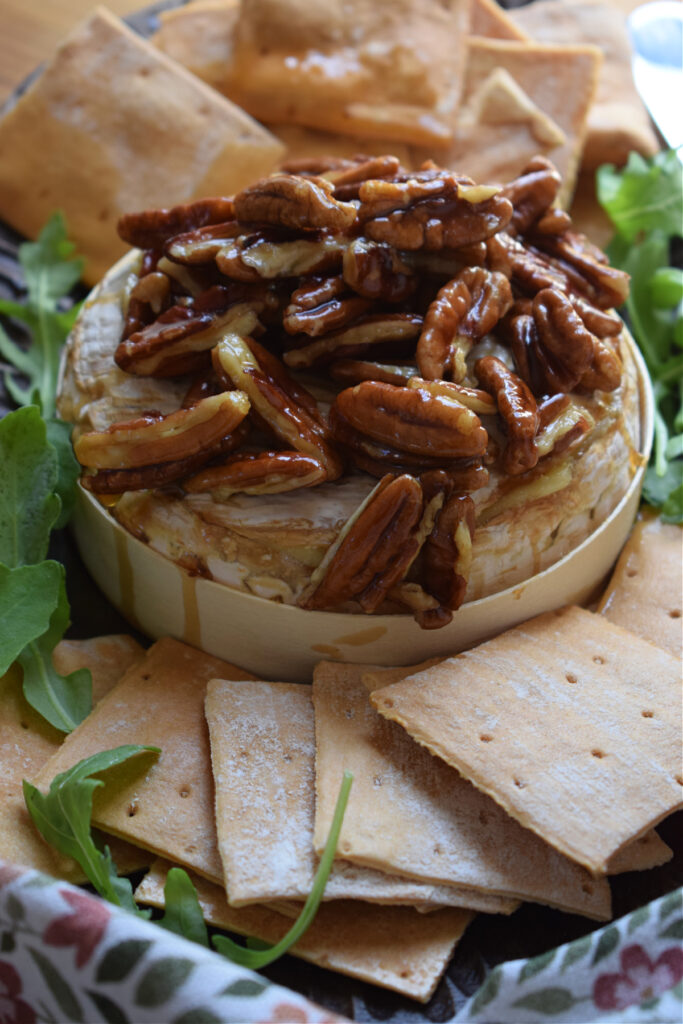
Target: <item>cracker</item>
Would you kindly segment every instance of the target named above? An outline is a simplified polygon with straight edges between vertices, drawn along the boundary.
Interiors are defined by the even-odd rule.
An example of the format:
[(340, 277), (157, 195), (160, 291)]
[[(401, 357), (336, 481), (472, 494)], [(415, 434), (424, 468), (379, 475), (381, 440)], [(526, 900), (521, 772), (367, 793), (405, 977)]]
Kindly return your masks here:
[[(215, 679), (208, 686), (206, 703), (216, 795), (216, 824), (228, 898), (233, 906), (266, 901), (301, 900), (310, 893), (318, 863), (313, 848), (314, 802), (314, 722), (310, 686), (293, 683), (253, 682), (248, 684)], [(333, 868), (325, 890), (325, 900), (351, 899), (382, 903), (448, 905), (465, 906), (490, 912), (512, 913), (516, 902), (409, 880), (341, 863)]]
[(606, 871), (608, 859), (682, 805), (680, 663), (673, 656), (591, 612), (571, 606), (538, 617), (418, 675), (372, 694), (372, 703), (384, 716), (403, 725), (417, 741), (455, 768), (524, 825), (595, 874)]
[(631, 70), (632, 49), (623, 11), (608, 3), (538, 0), (511, 13), (511, 20), (537, 41), (544, 43), (573, 43), (598, 45), (602, 51), (603, 59), (594, 101), (588, 113), (587, 130), (582, 165), (588, 169), (594, 169), (606, 162), (624, 165), (632, 149), (647, 157), (653, 155), (659, 147), (648, 116), (635, 88)]
[(452, 121), (459, 97), (469, 19), (469, 0), (395, 0), (391, 3), (370, 4), (365, 0), (322, 0), (314, 5), (302, 0), (254, 0), (241, 6), (235, 33), (233, 55), (228, 70), (228, 96), (261, 121), (293, 123), (343, 134), (440, 146), (452, 139)]
[(471, 7), (470, 20), (470, 36), (476, 36), (521, 41), (527, 41), (530, 37), (495, 0), (473, 0)]
[[(337, 901), (321, 905), (309, 929), (290, 951), (292, 955), (318, 965), (400, 993), (423, 1002), (429, 1000), (472, 916), (468, 911), (446, 908), (424, 916), (407, 907), (383, 907), (360, 904), (352, 901)], [(193, 877), (203, 915), (208, 923), (235, 933), (255, 937), (270, 943), (278, 942), (291, 926), (291, 920), (265, 906), (257, 905), (237, 909), (228, 905), (224, 890), (198, 877)], [(135, 893), (137, 901), (159, 907), (164, 905), (163, 887), (170, 864), (159, 861), (145, 877)]]
[(93, 284), (127, 248), (116, 234), (116, 223), (121, 213), (183, 202), (195, 197), (231, 193), (273, 169), (283, 153), (281, 145), (262, 126), (136, 34), (102, 7), (73, 31), (38, 78), (0, 122), (0, 215), (17, 230), (34, 239), (55, 208), (64, 210), (71, 238), (87, 260), (84, 278)]
[[(85, 880), (82, 870), (74, 860), (61, 855), (46, 844), (35, 827), (26, 808), (22, 788), (22, 780), (33, 776), (59, 748), (64, 737), (30, 706), (23, 696), (21, 669), (15, 664), (0, 681), (0, 848), (0, 859), (13, 863), (31, 866), (54, 876), (77, 882)], [(53, 652), (53, 663), (59, 672), (67, 674), (78, 668), (90, 668), (92, 675), (94, 701), (98, 699), (111, 688), (127, 667), (144, 655), (143, 649), (129, 636), (110, 636), (84, 640), (62, 640)], [(102, 837), (109, 844), (119, 871), (125, 873), (149, 863), (149, 857), (142, 851), (110, 837)]]
[(188, 5), (161, 11), (159, 15), (160, 28), (151, 38), (153, 45), (219, 92), (224, 92), (226, 71), (232, 52), (232, 37), (239, 9), (239, 0), (196, 0)]
[(243, 680), (253, 678), (249, 673), (173, 639), (164, 637), (150, 648), (142, 662), (133, 666), (79, 727), (71, 733), (33, 781), (45, 790), (53, 777), (89, 755), (124, 744), (155, 745), (162, 749), (157, 758), (131, 762), (109, 773), (110, 783), (95, 794), (93, 821), (106, 830), (157, 854), (165, 855), (219, 882), (223, 875), (216, 840), (209, 742), (203, 711), (206, 683), (215, 676), (232, 676)]
[(606, 872), (610, 876), (633, 871), (649, 870), (669, 862), (673, 856), (673, 851), (661, 838), (655, 830), (651, 830), (621, 849), (608, 860)]
[[(319, 851), (331, 821), (337, 781), (346, 767), (355, 774), (339, 844), (339, 855), (346, 860), (443, 884), (463, 885), (545, 904), (599, 919), (608, 919), (610, 912), (610, 891), (604, 879), (594, 880), (584, 869), (565, 858), (509, 817), (497, 804), (463, 779), (458, 773), (415, 743), (399, 726), (385, 720), (372, 709), (362, 679), (364, 666), (322, 663), (315, 669), (313, 689), (316, 736), (316, 847)], [(399, 683), (378, 693), (386, 693), (408, 683)], [(439, 671), (437, 666), (414, 678)]]
[[(601, 56), (599, 48), (588, 46), (565, 46), (473, 37), (469, 39), (466, 72), (455, 140), (451, 149), (440, 161), (448, 166), (461, 166), (476, 181), (510, 181), (522, 171), (532, 156), (541, 153), (550, 158), (560, 173), (563, 181), (558, 201), (566, 207), (573, 192), (586, 130), (586, 120), (596, 88)], [(561, 132), (565, 141), (555, 145), (550, 140), (546, 126), (540, 133), (534, 114), (530, 112), (528, 120), (521, 120), (517, 102), (515, 119), (506, 124), (474, 120), (471, 105), (487, 82), (500, 68), (507, 73), (525, 96), (532, 111), (536, 109)]]
[(681, 606), (683, 591), (683, 532), (679, 525), (663, 523), (658, 517), (645, 517), (636, 524), (620, 556), (598, 609), (606, 618), (669, 652), (680, 659), (682, 648), (682, 629)]

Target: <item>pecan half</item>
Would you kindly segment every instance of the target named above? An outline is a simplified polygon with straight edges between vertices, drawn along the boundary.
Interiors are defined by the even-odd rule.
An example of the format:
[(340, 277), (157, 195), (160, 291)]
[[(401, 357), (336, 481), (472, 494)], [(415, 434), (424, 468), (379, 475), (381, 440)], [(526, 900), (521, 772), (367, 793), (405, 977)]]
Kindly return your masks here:
[(234, 455), (218, 465), (209, 467), (183, 481), (183, 489), (189, 493), (210, 492), (215, 500), (222, 501), (234, 493), (259, 494), (281, 493), (317, 484), (327, 479), (326, 468), (316, 459), (297, 451), (265, 451), (257, 453), (243, 453)]
[(408, 475), (395, 477), (385, 476), (350, 520), (313, 574), (310, 588), (302, 595), (301, 606), (310, 609), (332, 608), (351, 600), (357, 601), (364, 612), (371, 613), (379, 607), (390, 590), (403, 576), (419, 548), (416, 532), (422, 516), (423, 506), (422, 488), (416, 479)]
[(325, 468), (329, 480), (335, 479), (342, 474), (342, 462), (328, 441), (326, 428), (309, 411), (283, 381), (283, 377), (277, 379), (259, 361), (250, 347), (250, 341), (235, 334), (227, 334), (218, 344), (216, 353), (218, 362), (234, 386), (243, 389), (249, 397), (253, 409), (272, 432), (288, 446), (319, 461)]
[(193, 231), (173, 236), (165, 245), (165, 255), (173, 261), (190, 265), (198, 265), (210, 263), (214, 260), (218, 252), (230, 245), (235, 238), (244, 233), (244, 229), (235, 220), (225, 223), (214, 224), (198, 228)]
[(534, 240), (535, 247), (542, 251), (547, 261), (567, 276), (571, 289), (583, 295), (602, 310), (621, 306), (628, 296), (630, 279), (628, 274), (608, 264), (603, 253), (587, 241), (586, 237), (574, 232), (568, 231), (560, 235), (537, 236)]
[(234, 215), (233, 198), (217, 197), (197, 200), (193, 202), (168, 208), (124, 214), (118, 221), (117, 228), (120, 237), (130, 245), (143, 249), (161, 249), (169, 238), (207, 225), (221, 223), (231, 220)]
[(329, 371), (331, 377), (335, 380), (348, 385), (352, 385), (369, 380), (374, 380), (397, 385), (410, 385), (410, 380), (414, 378), (415, 370), (414, 364), (409, 365), (385, 364), (362, 360), (341, 359), (330, 364)]
[(362, 236), (353, 240), (344, 253), (343, 262), (343, 276), (346, 283), (357, 293), (369, 299), (390, 302), (403, 302), (415, 292), (417, 281), (413, 272), (394, 248), (385, 244), (372, 242)]
[(472, 558), (472, 540), (475, 529), (475, 512), (473, 500), (467, 495), (452, 494), (446, 501), (438, 515), (433, 529), (423, 546), (421, 555), (422, 569), (421, 576), (424, 588), (437, 599), (443, 607), (453, 610), (458, 609), (464, 600)]
[(367, 315), (356, 323), (340, 330), (332, 332), (315, 341), (287, 351), (283, 356), (284, 361), (290, 368), (305, 367), (322, 364), (342, 356), (354, 356), (360, 354), (368, 347), (389, 342), (400, 342), (413, 339), (419, 334), (422, 326), (422, 318), (413, 313), (389, 313)]
[(562, 387), (561, 391), (572, 391), (589, 368), (593, 360), (595, 338), (586, 327), (567, 296), (561, 292), (545, 289), (537, 294), (533, 302), (533, 315), (541, 344), (564, 372), (566, 386)]
[[(479, 415), (486, 414), (495, 414), (497, 410), (496, 402), (487, 391), (459, 384), (455, 382), (440, 380), (427, 380), (413, 375), (407, 382), (407, 387), (426, 391), (433, 395), (441, 395), (454, 398), (468, 408)], [(400, 383), (398, 380), (390, 383)]]
[(241, 221), (288, 227), (306, 231), (323, 229), (331, 231), (345, 231), (353, 225), (356, 217), (356, 208), (353, 204), (340, 202), (332, 196), (333, 185), (321, 178), (315, 179), (279, 172), (257, 182), (238, 193), (234, 198), (235, 216)]
[(455, 399), (432, 395), (420, 389), (399, 387), (381, 382), (367, 381), (343, 391), (337, 396), (334, 405), (350, 426), (379, 442), (418, 456), (436, 457), (445, 460), (482, 455), (486, 449), (487, 435), (477, 415)]
[(239, 237), (231, 244), (220, 250), (216, 256), (217, 267), (226, 277), (247, 281), (255, 281), (260, 279), (287, 278), (306, 274), (335, 273), (341, 271), (343, 254), (349, 243), (348, 238), (332, 235), (324, 235), (312, 239), (276, 240), (263, 231)]
[(523, 170), (521, 175), (503, 187), (502, 194), (512, 202), (514, 210), (511, 223), (516, 233), (523, 234), (544, 215), (548, 212), (554, 201), (561, 185), (561, 177), (552, 163), (544, 157), (536, 156)]
[(74, 442), (74, 450), (80, 465), (97, 469), (129, 469), (185, 459), (217, 444), (234, 431), (249, 411), (249, 401), (245, 392), (236, 390), (208, 397), (189, 408), (179, 410), (166, 416), (150, 413), (135, 420), (114, 424), (104, 431), (84, 433)]
[(594, 426), (594, 420), (590, 413), (582, 408), (567, 395), (558, 394), (544, 401), (539, 407), (539, 429), (535, 443), (540, 458), (559, 453), (567, 449)]
[(533, 394), (523, 380), (509, 369), (501, 360), (494, 356), (486, 356), (477, 360), (474, 367), (475, 373), (483, 387), (495, 397), (499, 412), (505, 425), (508, 440), (502, 456), (504, 469), (510, 475), (518, 475), (532, 468), (538, 462), (538, 454), (534, 441), (539, 423), (537, 404)]
[(465, 269), (440, 290), (428, 310), (417, 348), (417, 360), (421, 375), (428, 379), (441, 379), (449, 374), (458, 383), (466, 376), (466, 356), (474, 342), (492, 330), (511, 305), (513, 300), (508, 279), (503, 274), (476, 267)]
[(285, 310), (282, 323), (286, 331), (291, 334), (303, 333), (311, 337), (315, 337), (345, 326), (357, 319), (371, 308), (371, 301), (348, 292), (341, 277), (337, 276), (322, 281), (315, 279), (306, 283), (292, 293), (290, 303)]

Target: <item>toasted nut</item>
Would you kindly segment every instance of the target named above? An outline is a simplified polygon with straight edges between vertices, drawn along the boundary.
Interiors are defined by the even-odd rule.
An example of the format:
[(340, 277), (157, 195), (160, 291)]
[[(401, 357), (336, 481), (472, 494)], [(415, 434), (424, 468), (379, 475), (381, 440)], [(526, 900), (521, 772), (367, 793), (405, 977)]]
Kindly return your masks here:
[(371, 301), (349, 293), (345, 288), (343, 278), (336, 276), (322, 281), (317, 278), (299, 288), (292, 294), (290, 302), (285, 311), (282, 322), (286, 331), (291, 334), (303, 333), (311, 337), (316, 337), (346, 325), (368, 311), (372, 306)]
[(294, 228), (301, 230), (314, 230), (345, 231), (353, 225), (356, 217), (356, 208), (353, 204), (340, 202), (331, 195), (333, 186), (321, 179), (314, 179), (278, 172), (248, 187), (234, 197), (235, 213), (238, 220)]
[(539, 424), (537, 405), (533, 394), (523, 380), (509, 369), (501, 360), (493, 356), (484, 356), (475, 363), (475, 373), (483, 387), (495, 397), (499, 412), (505, 424), (508, 440), (503, 455), (503, 465), (506, 472), (511, 475), (521, 474), (534, 466), (538, 460), (538, 454), (534, 444), (534, 440)]
[(559, 453), (567, 449), (594, 426), (594, 420), (590, 413), (576, 404), (566, 395), (556, 395), (539, 405), (540, 428), (536, 438), (536, 447), (540, 458)]
[(471, 410), (479, 415), (486, 414), (496, 414), (497, 408), (495, 401), (486, 391), (479, 389), (465, 386), (454, 382), (441, 380), (427, 380), (413, 375), (407, 382), (407, 387), (426, 391), (433, 395), (442, 395), (446, 397), (452, 397)]
[(310, 588), (302, 596), (300, 604), (307, 609), (331, 608), (355, 599), (367, 614), (375, 611), (391, 589), (402, 577), (419, 548), (415, 533), (422, 517), (423, 499), (421, 485), (411, 476), (404, 475), (397, 477), (387, 476), (381, 481), (353, 516), (312, 575)]
[(502, 274), (475, 267), (466, 269), (440, 290), (428, 310), (417, 348), (417, 361), (422, 376), (428, 379), (440, 379), (449, 374), (458, 383), (466, 376), (466, 356), (474, 342), (493, 329), (513, 301), (508, 279)]
[(533, 315), (541, 345), (550, 353), (554, 361), (562, 367), (571, 382), (568, 386), (562, 387), (563, 392), (573, 390), (592, 363), (593, 357), (595, 338), (587, 329), (567, 296), (560, 292), (544, 289), (537, 294), (533, 303)]
[(486, 448), (487, 434), (477, 415), (453, 398), (432, 395), (425, 391), (394, 386), (380, 382), (368, 381), (342, 391), (335, 400), (335, 406), (351, 427), (380, 442), (419, 456), (435, 457), (445, 460), (482, 455)]
[(583, 298), (570, 293), (569, 298), (573, 306), (578, 313), (587, 329), (598, 338), (612, 338), (621, 332), (623, 324), (618, 314), (599, 309)]
[(312, 366), (327, 362), (342, 355), (354, 356), (363, 352), (367, 347), (388, 342), (398, 342), (412, 339), (419, 334), (422, 326), (422, 318), (412, 313), (394, 313), (392, 314), (374, 314), (365, 317), (357, 323), (326, 335), (315, 341), (285, 352), (283, 358), (286, 364), (292, 368)]
[(335, 479), (341, 475), (342, 468), (341, 460), (328, 442), (325, 429), (300, 401), (282, 385), (282, 379), (277, 380), (261, 366), (250, 346), (249, 340), (234, 334), (229, 334), (218, 343), (217, 358), (233, 385), (244, 389), (261, 421), (279, 438), (292, 448), (321, 462), (325, 467), (328, 479)]
[(411, 611), (416, 621), (422, 629), (434, 629), (441, 628), (452, 621), (452, 612), (444, 608), (436, 598), (426, 592), (419, 583), (403, 581), (394, 587), (388, 595), (391, 600)]
[(224, 455), (241, 445), (249, 432), (243, 420), (233, 432), (213, 446), (208, 447), (186, 458), (132, 469), (111, 469), (99, 470), (92, 475), (84, 474), (81, 480), (84, 486), (93, 493), (115, 495), (129, 491), (159, 488), (181, 480), (218, 456)]
[(232, 198), (219, 197), (199, 200), (167, 209), (161, 209), (125, 214), (119, 220), (117, 226), (118, 232), (122, 240), (133, 246), (143, 249), (161, 249), (169, 238), (207, 225), (221, 223), (232, 219), (235, 213)]
[(165, 245), (165, 255), (170, 259), (177, 262), (191, 265), (211, 263), (220, 250), (231, 244), (233, 239), (244, 233), (244, 229), (235, 220), (225, 223), (213, 224), (198, 228), (193, 231), (173, 236)]
[(453, 494), (448, 499), (439, 513), (434, 527), (423, 547), (421, 556), (423, 587), (438, 600), (442, 606), (451, 610), (458, 609), (464, 600), (472, 559), (472, 539), (475, 529), (475, 515), (474, 504), (470, 496)]
[(513, 205), (512, 225), (517, 233), (523, 234), (549, 210), (556, 197), (561, 185), (561, 177), (552, 163), (542, 156), (536, 156), (524, 169), (521, 175), (503, 187), (502, 193)]
[(503, 228), (509, 221), (512, 214), (512, 207), (508, 200), (497, 194), (476, 204), (465, 198), (441, 198), (419, 201), (405, 209), (396, 209), (389, 213), (367, 220), (364, 227), (366, 235), (375, 241), (388, 243), (399, 249), (436, 251), (446, 248), (456, 248), (485, 240)]
[(604, 254), (580, 234), (568, 231), (559, 236), (541, 236), (536, 239), (536, 246), (543, 251), (548, 261), (566, 274), (571, 283), (571, 289), (583, 295), (596, 306), (603, 310), (621, 306), (629, 294), (629, 274), (608, 265)]
[(189, 408), (179, 410), (166, 416), (153, 413), (132, 421), (114, 424), (106, 431), (85, 433), (76, 440), (73, 449), (81, 465), (98, 469), (130, 469), (150, 466), (158, 463), (179, 461), (216, 445), (233, 432), (249, 411), (249, 400), (244, 392), (235, 390), (208, 397)]
[(252, 333), (258, 325), (257, 313), (262, 306), (260, 302), (253, 305), (249, 303), (238, 303), (217, 315), (193, 311), (190, 307), (175, 306), (162, 315), (152, 324), (122, 341), (116, 349), (114, 358), (117, 364), (129, 373), (145, 376), (172, 376), (192, 371), (204, 362), (207, 354), (226, 332), (233, 330), (246, 334)]
[(402, 302), (411, 296), (416, 289), (417, 281), (412, 270), (401, 258), (394, 248), (385, 244), (372, 242), (360, 236), (352, 242), (344, 252), (343, 263), (343, 275), (346, 282), (355, 292), (369, 299), (390, 302)]
[(622, 371), (622, 365), (620, 357), (610, 342), (618, 339), (605, 339), (593, 338), (593, 356), (591, 365), (580, 378), (580, 388), (592, 391), (599, 390), (608, 392), (616, 390), (621, 383)]
[(275, 494), (315, 485), (327, 479), (325, 467), (316, 459), (297, 451), (266, 451), (257, 453), (247, 453), (234, 455), (221, 464), (207, 468), (185, 480), (183, 484), (184, 490), (190, 493), (210, 492), (215, 500), (222, 501), (234, 493), (261, 494)]
[(360, 383), (367, 380), (375, 380), (397, 385), (409, 384), (415, 373), (415, 365), (382, 364), (363, 360), (341, 359), (330, 364), (329, 370), (330, 376), (335, 380), (350, 385)]
[(335, 273), (341, 270), (343, 254), (350, 240), (336, 236), (326, 235), (313, 239), (275, 240), (260, 232), (238, 237), (234, 243), (220, 250), (216, 257), (217, 268), (228, 277), (248, 281), (255, 281), (260, 279), (289, 278), (300, 275), (318, 273)]

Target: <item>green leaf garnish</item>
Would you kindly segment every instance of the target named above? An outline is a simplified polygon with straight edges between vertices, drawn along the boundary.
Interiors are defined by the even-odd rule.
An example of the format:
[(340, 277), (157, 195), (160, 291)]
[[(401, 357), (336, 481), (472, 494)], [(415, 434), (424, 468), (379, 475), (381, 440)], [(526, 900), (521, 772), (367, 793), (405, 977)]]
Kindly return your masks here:
[(39, 404), (44, 416), (50, 417), (54, 415), (59, 361), (61, 348), (71, 328), (76, 311), (63, 312), (58, 309), (59, 302), (69, 293), (81, 276), (84, 261), (73, 257), (74, 245), (68, 241), (63, 215), (57, 211), (47, 223), (35, 242), (25, 242), (19, 248), (18, 259), (24, 271), (27, 296), (25, 304), (0, 299), (0, 313), (24, 324), (30, 335), (30, 345), (24, 348), (10, 339), (4, 330), (0, 327), (0, 353), (26, 380), (25, 385), (9, 371), (5, 371), (5, 386), (17, 405)]
[(336, 850), (353, 777), (351, 772), (345, 770), (327, 841), (317, 870), (312, 889), (297, 920), (279, 942), (271, 946), (259, 943), (260, 948), (245, 948), (225, 936), (214, 936), (212, 941), (216, 950), (242, 966), (256, 970), (265, 967), (284, 954), (301, 938), (312, 922), (320, 904), (331, 868)]
[(23, 789), (26, 806), (36, 826), (48, 843), (64, 855), (75, 859), (99, 894), (110, 902), (137, 914), (141, 914), (134, 902), (130, 882), (124, 878), (118, 878), (109, 849), (101, 851), (96, 847), (91, 835), (92, 806), (94, 791), (104, 785), (104, 780), (92, 777), (143, 753), (158, 753), (160, 748), (135, 745), (124, 745), (112, 750), (99, 753), (85, 759), (54, 778), (46, 795), (24, 779)]
[(36, 565), (20, 566), (11, 569), (0, 563), (0, 677), (4, 674), (30, 643), (48, 629), (52, 615), (58, 603), (62, 578), (61, 565), (51, 561)]
[(655, 435), (652, 455), (643, 486), (643, 499), (660, 510), (661, 518), (669, 522), (683, 522), (683, 358), (680, 353), (683, 324), (683, 275), (679, 269), (669, 266), (670, 240), (683, 232), (683, 174), (675, 151), (667, 151), (647, 160), (632, 152), (625, 168), (619, 170), (608, 164), (598, 169), (596, 193), (616, 229), (607, 251), (611, 262), (631, 275), (631, 289), (624, 310), (654, 385), (655, 409)]
[(184, 869), (173, 867), (168, 872), (164, 889), (165, 914), (156, 923), (168, 930), (206, 947), (209, 946), (207, 929), (194, 885)]

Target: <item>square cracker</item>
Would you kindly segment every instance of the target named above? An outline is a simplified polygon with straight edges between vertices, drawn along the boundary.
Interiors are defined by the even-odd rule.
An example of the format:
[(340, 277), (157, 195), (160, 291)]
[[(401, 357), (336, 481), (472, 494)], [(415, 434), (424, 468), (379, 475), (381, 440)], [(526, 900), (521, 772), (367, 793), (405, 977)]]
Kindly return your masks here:
[(54, 776), (96, 752), (131, 743), (161, 747), (158, 758), (126, 764), (108, 773), (109, 783), (95, 794), (93, 821), (103, 828), (142, 847), (186, 865), (220, 883), (222, 871), (216, 840), (213, 790), (208, 732), (204, 717), (204, 700), (207, 681), (217, 676), (251, 679), (251, 674), (169, 637), (156, 641), (142, 661), (133, 666), (85, 720), (67, 738), (32, 781), (45, 790)]
[[(265, 901), (302, 900), (311, 890), (318, 862), (313, 847), (315, 787), (314, 782), (314, 721), (310, 686), (294, 683), (213, 681), (208, 686), (206, 704), (216, 796), (216, 825), (228, 899), (233, 906)], [(382, 903), (466, 906), (488, 912), (510, 913), (517, 906), (513, 900), (406, 879), (341, 862), (333, 867), (325, 891), (325, 900), (351, 899)]]
[(680, 664), (673, 656), (595, 614), (572, 606), (539, 616), (433, 668), (372, 694), (372, 704), (386, 717), (402, 725), (419, 743), (463, 774), (525, 826), (594, 873), (605, 872), (609, 858), (682, 805)]
[[(290, 951), (292, 955), (318, 965), (400, 993), (423, 1002), (429, 1000), (472, 916), (468, 911), (448, 908), (422, 915), (407, 907), (384, 907), (365, 905), (350, 901), (337, 901), (320, 906), (312, 925)], [(258, 905), (236, 909), (228, 904), (224, 890), (198, 877), (193, 877), (203, 915), (208, 923), (235, 933), (274, 943), (284, 936), (293, 922), (266, 906)], [(135, 894), (137, 901), (163, 908), (165, 878), (171, 864), (158, 860), (144, 879)]]
[(635, 88), (631, 68), (632, 47), (626, 25), (625, 12), (612, 3), (537, 0), (515, 10), (510, 19), (538, 42), (588, 44), (600, 46), (603, 56), (595, 98), (588, 113), (587, 132), (582, 160), (583, 168), (594, 169), (606, 162), (624, 165), (632, 149), (646, 156), (654, 154), (659, 147), (648, 116)]
[(683, 531), (679, 525), (663, 523), (658, 517), (649, 516), (642, 519), (636, 524), (623, 549), (598, 608), (606, 618), (658, 646), (667, 650), (680, 660), (682, 651), (683, 549)]
[(136, 34), (102, 7), (72, 32), (39, 77), (0, 122), (0, 215), (17, 230), (34, 239), (55, 207), (64, 210), (71, 238), (87, 260), (85, 279), (93, 284), (127, 248), (115, 232), (120, 214), (150, 207), (168, 206), (201, 196), (229, 194), (273, 169), (282, 155), (282, 147), (262, 126)]
[(324, 662), (315, 668), (313, 690), (316, 738), (316, 847), (319, 851), (329, 828), (339, 779), (346, 768), (355, 774), (339, 842), (339, 856), (352, 862), (444, 884), (464, 885), (549, 905), (599, 919), (610, 917), (610, 891), (605, 879), (594, 880), (587, 871), (561, 855), (513, 819), (445, 763), (418, 745), (399, 726), (380, 717), (370, 705), (367, 689), (362, 681), (363, 666)]
[(527, 41), (530, 37), (495, 0), (472, 0), (470, 19), (470, 35), (491, 38), (505, 39), (519, 41)]
[(161, 11), (159, 15), (159, 30), (150, 38), (153, 45), (219, 92), (224, 92), (226, 69), (232, 56), (233, 34), (239, 11), (239, 0), (195, 0), (190, 4)]
[(469, 19), (469, 0), (394, 0), (390, 3), (369, 3), (365, 0), (319, 0), (314, 5), (305, 0), (251, 0), (241, 5), (228, 72), (227, 95), (260, 121), (293, 123), (347, 135), (442, 146), (452, 138), (453, 119), (460, 92)]
[[(27, 865), (54, 876), (78, 883), (85, 880), (80, 866), (73, 859), (64, 857), (45, 843), (35, 827), (26, 807), (22, 789), (22, 779), (33, 777), (62, 744), (64, 736), (43, 719), (25, 700), (22, 690), (22, 674), (19, 666), (13, 666), (0, 682), (0, 859), (13, 863)], [(67, 674), (80, 668), (89, 668), (92, 674), (93, 700), (97, 701), (110, 690), (129, 665), (139, 660), (144, 654), (143, 648), (127, 635), (114, 635), (84, 640), (62, 640), (53, 651), (53, 662), (58, 672)], [(119, 872), (124, 873), (149, 863), (149, 857), (140, 850), (120, 841), (103, 837), (110, 846)]]
[[(558, 198), (560, 204), (566, 207), (574, 190), (586, 129), (586, 121), (596, 88), (601, 56), (599, 48), (588, 46), (566, 46), (471, 37), (468, 42), (468, 56), (455, 140), (450, 150), (438, 159), (447, 165), (460, 167), (476, 181), (508, 182), (519, 174), (534, 155), (540, 153), (550, 158), (561, 174), (563, 183)], [(530, 109), (539, 112), (527, 121), (512, 117), (509, 123), (488, 123), (472, 118), (475, 112), (470, 109), (492, 75), (506, 72), (525, 96)], [(548, 129), (553, 126), (559, 133), (556, 140)]]

